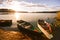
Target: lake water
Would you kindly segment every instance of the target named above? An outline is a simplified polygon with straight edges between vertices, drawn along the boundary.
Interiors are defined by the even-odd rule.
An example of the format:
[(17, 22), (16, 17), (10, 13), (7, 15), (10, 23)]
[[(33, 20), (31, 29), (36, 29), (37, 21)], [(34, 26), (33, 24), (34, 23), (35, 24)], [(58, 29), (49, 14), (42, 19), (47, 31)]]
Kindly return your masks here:
[(0, 13), (0, 20), (12, 20), (14, 25), (12, 25), (13, 28), (18, 27), (16, 25), (16, 21), (19, 20), (24, 20), (30, 22), (35, 26), (36, 26), (36, 23), (38, 19), (42, 19), (53, 18), (56, 16), (56, 13), (13, 13), (5, 14), (7, 13), (3, 14), (5, 13)]
[(13, 20), (13, 21), (17, 20), (21, 20), (30, 21), (37, 21), (39, 19), (43, 19), (50, 18), (54, 18), (56, 15), (56, 13), (17, 13), (5, 14), (1, 14), (0, 12), (0, 20)]

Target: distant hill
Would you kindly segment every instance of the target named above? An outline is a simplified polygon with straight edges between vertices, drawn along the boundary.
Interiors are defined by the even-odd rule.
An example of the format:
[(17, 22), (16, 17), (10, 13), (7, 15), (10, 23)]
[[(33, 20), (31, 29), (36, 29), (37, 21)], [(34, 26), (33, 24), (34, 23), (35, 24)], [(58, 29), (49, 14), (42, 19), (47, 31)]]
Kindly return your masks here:
[[(22, 13), (56, 13), (60, 11), (38, 11), (34, 12), (22, 11), (17, 11), (17, 12)], [(16, 11), (11, 9), (0, 9), (0, 12), (4, 12), (11, 13), (15, 13)]]
[(60, 12), (60, 11), (38, 11), (34, 12), (22, 11), (18, 11), (16, 12), (23, 13), (55, 13)]
[(0, 12), (16, 12), (14, 10), (10, 9), (0, 9)]
[(31, 12), (34, 13), (56, 13), (60, 11), (43, 11), (41, 12)]

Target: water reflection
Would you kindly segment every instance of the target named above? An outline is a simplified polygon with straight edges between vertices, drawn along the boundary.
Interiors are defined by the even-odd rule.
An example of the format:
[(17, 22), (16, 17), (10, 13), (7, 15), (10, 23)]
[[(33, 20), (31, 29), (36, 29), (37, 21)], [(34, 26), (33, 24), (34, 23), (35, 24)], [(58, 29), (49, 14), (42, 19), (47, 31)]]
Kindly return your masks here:
[(14, 12), (16, 13), (9, 13), (4, 15), (4, 14), (4, 13), (0, 13), (1, 14), (3, 14), (3, 15), (1, 15), (0, 16), (0, 20), (3, 20), (1, 19), (6, 20), (11, 20), (16, 21), (17, 20), (21, 20), (30, 21), (28, 22), (33, 21), (37, 21), (39, 19), (43, 19), (50, 18), (54, 18), (56, 15), (56, 13), (20, 13)]
[(19, 15), (20, 17), (19, 13), (15, 13), (15, 16), (16, 20), (19, 20)]
[(15, 16), (17, 20), (23, 20), (31, 22), (32, 21), (37, 21), (38, 19), (42, 19), (53, 18), (56, 16), (56, 13), (15, 13)]

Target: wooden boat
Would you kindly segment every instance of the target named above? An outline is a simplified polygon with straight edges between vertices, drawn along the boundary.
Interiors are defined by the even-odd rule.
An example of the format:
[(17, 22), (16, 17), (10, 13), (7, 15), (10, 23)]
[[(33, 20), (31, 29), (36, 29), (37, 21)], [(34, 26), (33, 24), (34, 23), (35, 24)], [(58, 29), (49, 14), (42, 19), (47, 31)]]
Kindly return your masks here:
[[(45, 36), (49, 39), (53, 38), (53, 35), (49, 33), (53, 31), (52, 30), (50, 26), (46, 21), (42, 20), (38, 20), (37, 27), (38, 25), (38, 27)], [(49, 32), (48, 33), (48, 31), (49, 31)]]

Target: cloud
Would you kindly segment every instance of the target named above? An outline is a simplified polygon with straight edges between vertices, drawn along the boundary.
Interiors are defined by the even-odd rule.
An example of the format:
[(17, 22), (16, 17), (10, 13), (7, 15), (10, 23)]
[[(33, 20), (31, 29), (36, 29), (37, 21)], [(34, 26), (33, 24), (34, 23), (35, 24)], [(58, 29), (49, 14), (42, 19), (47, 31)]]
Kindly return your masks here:
[[(60, 6), (59, 7), (49, 7), (49, 6), (42, 4), (29, 3), (30, 2), (20, 1), (20, 2), (19, 1), (12, 1), (12, 2), (8, 2), (6, 1), (6, 2), (3, 2), (3, 4), (2, 5), (4, 5), (4, 6), (2, 6), (2, 7), (6, 7), (6, 8), (12, 8), (12, 9), (15, 9), (16, 11), (28, 11), (28, 12), (33, 12), (33, 11), (36, 12), (36, 11), (56, 11), (56, 10), (59, 10)], [(0, 7), (1, 7), (1, 6)]]
[(0, 4), (2, 4), (4, 1), (5, 0), (0, 0)]
[(55, 6), (50, 8), (58, 11), (60, 11), (60, 6)]
[(45, 7), (47, 5), (39, 4), (31, 3), (23, 1), (22, 2), (21, 0), (20, 5), (28, 7)]
[(27, 8), (24, 8), (30, 11), (56, 11), (60, 10), (60, 6), (58, 7), (59, 6), (54, 7), (56, 6), (50, 7), (48, 5), (42, 4), (38, 4), (30, 3), (23, 1), (21, 1), (20, 4), (21, 5)]

